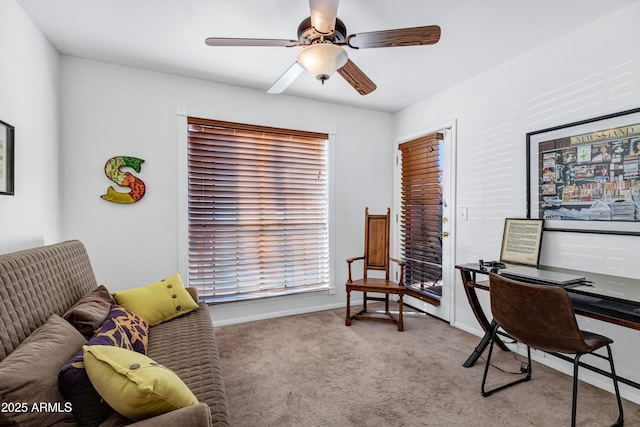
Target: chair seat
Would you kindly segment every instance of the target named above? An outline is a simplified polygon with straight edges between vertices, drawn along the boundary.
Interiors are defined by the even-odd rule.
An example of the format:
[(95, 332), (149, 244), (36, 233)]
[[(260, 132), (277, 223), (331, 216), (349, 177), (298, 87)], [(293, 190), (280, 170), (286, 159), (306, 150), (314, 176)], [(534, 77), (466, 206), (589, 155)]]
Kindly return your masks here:
[[(591, 332), (580, 330), (578, 331), (580, 340), (574, 340), (572, 341), (559, 339), (547, 340), (547, 342), (541, 342), (529, 341), (529, 345), (536, 349), (548, 352), (571, 354), (589, 353), (605, 346), (613, 343), (613, 340), (607, 337)], [(526, 340), (519, 340), (515, 337), (517, 341), (525, 342)]]
[(364, 279), (353, 280), (345, 285), (355, 291), (374, 292), (393, 293), (395, 294), (404, 293), (405, 287), (402, 285), (389, 280), (376, 278), (362, 278)]
[(613, 340), (605, 336), (601, 335), (591, 332), (580, 330), (581, 333), (585, 342), (588, 348), (585, 352), (590, 352), (598, 349), (605, 346), (613, 343)]

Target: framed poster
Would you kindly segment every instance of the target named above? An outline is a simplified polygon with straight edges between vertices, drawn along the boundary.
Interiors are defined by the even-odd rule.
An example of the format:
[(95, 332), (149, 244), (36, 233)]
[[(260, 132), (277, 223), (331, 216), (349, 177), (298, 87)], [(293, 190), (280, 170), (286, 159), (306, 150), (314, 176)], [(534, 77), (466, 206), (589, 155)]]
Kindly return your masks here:
[(14, 127), (0, 120), (0, 194), (9, 195), (14, 195)]
[(506, 218), (505, 222), (500, 259), (500, 262), (534, 266), (539, 266), (540, 251), (544, 226), (544, 219), (522, 219)]
[(640, 108), (617, 113), (532, 132), (527, 134), (527, 218), (544, 219), (550, 230), (619, 234), (640, 234)]

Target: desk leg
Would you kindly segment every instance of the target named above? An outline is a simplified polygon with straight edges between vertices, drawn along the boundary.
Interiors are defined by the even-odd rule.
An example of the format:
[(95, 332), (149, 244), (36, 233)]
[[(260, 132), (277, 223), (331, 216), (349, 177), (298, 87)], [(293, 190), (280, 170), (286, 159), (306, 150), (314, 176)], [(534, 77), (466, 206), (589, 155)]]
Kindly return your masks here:
[[(466, 295), (473, 312), (485, 333), (482, 339), (474, 351), (465, 362), (462, 366), (467, 367), (472, 367), (490, 342), (491, 338), (491, 333), (493, 326), (493, 322), (489, 322), (483, 310), (476, 294), (476, 290), (471, 284), (473, 283), (470, 272), (465, 270), (461, 270), (461, 274)], [(496, 336), (495, 343), (504, 351), (510, 351), (506, 345)]]
[[(490, 330), (484, 335), (479, 343), (476, 347), (473, 352), (463, 364), (464, 368), (472, 367), (475, 363), (481, 356), (484, 351), (491, 341), (491, 332), (492, 328), (497, 324), (493, 320), (490, 325)], [(502, 345), (504, 345), (497, 335), (495, 337), (495, 343), (499, 343)], [(509, 351), (508, 347), (506, 351)]]

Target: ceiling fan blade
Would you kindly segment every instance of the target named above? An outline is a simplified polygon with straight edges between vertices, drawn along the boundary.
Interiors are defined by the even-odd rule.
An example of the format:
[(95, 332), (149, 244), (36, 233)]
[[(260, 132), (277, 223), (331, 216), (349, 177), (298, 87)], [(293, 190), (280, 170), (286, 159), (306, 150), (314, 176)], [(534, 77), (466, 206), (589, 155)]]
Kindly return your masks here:
[(441, 30), (439, 26), (436, 25), (426, 26), (362, 33), (353, 34), (347, 37), (347, 43), (350, 47), (359, 49), (387, 47), (425, 45), (434, 44), (438, 42), (440, 38)]
[(366, 95), (376, 90), (377, 86), (349, 59), (343, 67), (337, 70), (340, 75), (358, 92), (362, 95)]
[(299, 45), (299, 40), (271, 39), (236, 38), (209, 37), (205, 41), (205, 43), (210, 46), (229, 46), (236, 47), (241, 46), (252, 47), (275, 46), (291, 47)]
[(283, 92), (291, 84), (295, 81), (304, 70), (305, 69), (296, 62), (294, 62), (278, 79), (267, 91), (270, 94), (278, 94)]
[(335, 27), (339, 0), (309, 0), (311, 15), (311, 24), (315, 29), (318, 32), (325, 35), (331, 34)]

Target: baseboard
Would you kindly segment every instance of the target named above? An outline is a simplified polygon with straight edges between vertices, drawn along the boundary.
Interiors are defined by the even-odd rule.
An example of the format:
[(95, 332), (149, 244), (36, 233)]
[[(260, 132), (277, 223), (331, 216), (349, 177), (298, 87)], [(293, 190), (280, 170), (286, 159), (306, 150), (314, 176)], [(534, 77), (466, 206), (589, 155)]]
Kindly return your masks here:
[(451, 326), (455, 327), (473, 335), (480, 337), (484, 336), (484, 331), (481, 329), (472, 327), (466, 324), (459, 321), (452, 321), (454, 322), (450, 322)]
[(271, 312), (262, 313), (254, 315), (223, 319), (214, 321), (215, 326), (223, 326), (254, 321), (302, 314), (320, 311), (330, 310), (345, 307), (344, 303), (335, 303), (320, 306), (306, 307), (299, 309), (284, 310)]

